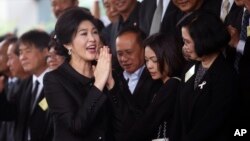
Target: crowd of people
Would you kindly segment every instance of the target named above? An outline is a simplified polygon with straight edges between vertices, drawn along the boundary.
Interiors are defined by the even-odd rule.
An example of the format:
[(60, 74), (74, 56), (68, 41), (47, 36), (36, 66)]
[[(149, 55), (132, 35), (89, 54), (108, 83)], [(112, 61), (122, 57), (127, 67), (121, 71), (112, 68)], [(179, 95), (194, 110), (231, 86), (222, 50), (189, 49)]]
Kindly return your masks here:
[[(140, 3), (136, 0), (93, 0), (93, 9), (89, 10), (78, 6), (79, 0), (51, 0), (51, 7), (57, 20), (53, 32), (49, 33), (45, 31), (34, 29), (26, 32), (19, 37), (10, 34), (1, 38), (0, 51), (0, 141), (7, 141), (163, 141), (236, 141), (245, 140), (249, 137), (249, 133), (237, 134), (238, 129), (249, 130), (250, 92), (249, 88), (250, 74), (249, 55), (250, 45), (250, 0), (144, 0)], [(105, 12), (111, 23), (106, 24), (101, 20), (99, 6), (103, 2)]]

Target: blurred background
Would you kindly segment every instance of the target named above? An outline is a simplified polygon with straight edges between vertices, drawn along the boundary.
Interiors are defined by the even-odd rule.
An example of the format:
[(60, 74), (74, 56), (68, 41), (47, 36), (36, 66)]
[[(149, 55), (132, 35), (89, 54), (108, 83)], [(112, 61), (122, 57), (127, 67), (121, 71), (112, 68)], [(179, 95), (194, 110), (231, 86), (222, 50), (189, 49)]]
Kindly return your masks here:
[[(0, 36), (5, 34), (8, 33), (14, 33), (18, 35), (20, 35), (30, 29), (35, 28), (40, 28), (45, 30), (49, 32), (53, 30), (55, 22), (55, 18), (52, 12), (50, 0), (0, 0)], [(81, 6), (91, 9), (92, 3), (93, 5), (93, 0), (79, 0), (80, 4), (78, 5)], [(101, 1), (100, 5), (101, 11), (102, 16), (106, 16), (104, 14), (103, 5)]]

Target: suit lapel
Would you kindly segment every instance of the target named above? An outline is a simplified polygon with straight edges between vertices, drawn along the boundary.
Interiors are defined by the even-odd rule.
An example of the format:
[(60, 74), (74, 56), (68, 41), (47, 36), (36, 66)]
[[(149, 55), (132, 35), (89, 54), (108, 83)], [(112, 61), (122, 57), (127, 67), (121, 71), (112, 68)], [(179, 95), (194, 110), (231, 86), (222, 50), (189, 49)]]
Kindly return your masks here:
[(147, 73), (148, 73), (146, 67), (145, 67), (140, 77), (140, 79), (139, 79), (135, 89), (133, 95), (137, 95), (141, 93), (139, 92), (141, 89), (141, 88), (145, 82), (145, 80), (146, 80), (148, 76)]
[(42, 89), (38, 97), (39, 98), (36, 98), (33, 105), (31, 109), (31, 116), (33, 114), (37, 107), (38, 109), (39, 107), (39, 103), (44, 97), (44, 92), (43, 87)]

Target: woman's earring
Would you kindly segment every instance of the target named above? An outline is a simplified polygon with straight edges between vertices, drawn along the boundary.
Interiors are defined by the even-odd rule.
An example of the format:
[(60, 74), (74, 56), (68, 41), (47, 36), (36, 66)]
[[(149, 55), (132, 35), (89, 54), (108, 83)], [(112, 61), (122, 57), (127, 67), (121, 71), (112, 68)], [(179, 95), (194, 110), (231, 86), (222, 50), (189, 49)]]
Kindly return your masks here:
[(72, 54), (71, 50), (73, 49), (68, 49), (68, 55), (71, 55)]

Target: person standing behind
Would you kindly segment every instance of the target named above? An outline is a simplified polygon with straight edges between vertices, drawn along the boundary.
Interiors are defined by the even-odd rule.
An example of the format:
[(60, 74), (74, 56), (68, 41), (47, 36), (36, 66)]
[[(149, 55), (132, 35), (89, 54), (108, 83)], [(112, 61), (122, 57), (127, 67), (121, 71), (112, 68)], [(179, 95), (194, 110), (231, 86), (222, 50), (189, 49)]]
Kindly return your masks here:
[(79, 3), (79, 1), (77, 0), (51, 0), (51, 2), (52, 10), (56, 18), (58, 18), (65, 10), (70, 8), (77, 7)]
[(194, 12), (181, 22), (181, 28), (184, 44), (183, 48), (188, 53), (189, 59), (195, 62), (190, 62), (184, 70), (181, 83), (179, 96), (177, 98), (176, 116), (173, 118), (177, 120), (174, 125), (176, 128), (174, 136), (169, 140), (178, 141), (218, 141), (228, 141), (233, 136), (230, 131), (231, 117), (237, 91), (236, 71), (227, 63), (225, 57), (221, 54), (221, 49), (227, 45), (230, 39), (230, 35), (228, 33), (226, 28), (220, 18), (209, 13), (203, 12)]
[(48, 110), (46, 100), (44, 99), (43, 84), (43, 77), (47, 71), (46, 58), (48, 53), (48, 49), (49, 35), (45, 32), (36, 30), (32, 30), (25, 33), (20, 37), (19, 43), (19, 58), (21, 62), (22, 66), (26, 72), (30, 73), (32, 76), (28, 78), (22, 85), (18, 95), (17, 102), (13, 104), (7, 101), (3, 98), (1, 98), (0, 107), (0, 118), (4, 120), (15, 120), (15, 125), (14, 136), (15, 140), (24, 141), (51, 141), (52, 139), (53, 132), (51, 124), (51, 119)]
[(125, 28), (119, 32), (116, 41), (116, 45), (117, 57), (119, 62), (121, 66), (124, 70), (123, 72), (118, 72), (114, 71), (113, 76), (115, 83), (110, 92), (111, 101), (113, 106), (113, 115), (114, 119), (112, 119), (113, 125), (113, 133), (115, 140), (119, 141), (123, 140), (126, 136), (126, 134), (135, 123), (136, 119), (140, 118), (146, 109), (149, 105), (155, 93), (158, 89), (162, 83), (159, 81), (154, 81), (151, 77), (149, 73), (144, 64), (144, 54), (143, 41), (147, 36), (137, 27), (132, 26)]
[(111, 48), (112, 56), (112, 63), (113, 69), (119, 72), (122, 72), (122, 70), (121, 66), (120, 66), (116, 56), (117, 55), (116, 50), (116, 39), (119, 32), (123, 29), (127, 27), (134, 26), (139, 26), (139, 16), (140, 2), (137, 2), (137, 0), (111, 0), (112, 4), (114, 4), (114, 5), (117, 10), (119, 14), (118, 21), (112, 24), (111, 32), (110, 32), (109, 36), (110, 41), (107, 42), (109, 47)]
[(242, 24), (240, 33), (235, 30), (236, 29), (230, 28), (229, 30), (231, 34), (231, 41), (230, 43), (235, 49), (238, 54), (236, 57), (235, 64), (235, 68), (237, 68), (239, 76), (239, 79), (240, 93), (243, 105), (243, 115), (242, 113), (243, 119), (241, 128), (250, 129), (249, 113), (248, 115), (250, 104), (250, 97), (249, 92), (250, 84), (249, 86), (250, 77), (250, 73), (249, 75), (250, 69), (249, 63), (250, 55), (250, 34), (249, 30), (250, 22), (249, 24), (250, 16), (250, 2), (247, 0), (242, 0), (239, 2), (243, 2), (244, 6), (244, 13), (242, 19)]
[(118, 11), (115, 6), (114, 3), (110, 2), (113, 0), (102, 0), (104, 5), (105, 11), (106, 14), (111, 23), (106, 26), (102, 31), (102, 37), (104, 38), (105, 44), (110, 45), (110, 34), (112, 29), (112, 25), (116, 22), (118, 21), (119, 15)]
[(101, 48), (96, 67), (93, 71), (93, 65), (97, 58), (100, 41), (98, 30), (94, 23), (94, 17), (87, 13), (81, 8), (73, 8), (66, 11), (59, 17), (55, 27), (56, 43), (56, 49), (59, 51), (64, 52), (66, 59), (62, 65), (57, 69), (46, 74), (44, 81), (46, 99), (47, 99), (50, 111), (53, 117), (54, 121), (55, 132), (54, 141), (95, 141), (99, 140), (106, 141), (110, 141), (107, 134), (108, 130), (108, 116), (107, 97), (105, 87), (109, 74), (111, 71), (111, 55), (108, 48), (106, 47)]
[[(25, 72), (23, 68), (19, 59), (18, 42), (18, 38), (16, 37), (10, 37), (9, 41), (10, 43), (8, 47), (7, 54), (8, 58), (7, 65), (9, 68), (12, 78), (9, 78), (8, 86), (8, 90), (6, 94), (6, 97), (9, 102), (14, 103), (18, 100), (17, 99), (19, 91), (21, 88), (22, 82), (30, 75), (26, 72)], [(14, 134), (15, 122), (13, 121), (11, 122), (7, 122), (5, 123), (6, 137), (5, 141), (14, 141)], [(2, 129), (1, 131), (3, 131)]]
[[(3, 96), (5, 96), (8, 92), (9, 81), (11, 78), (11, 74), (9, 70), (9, 68), (7, 64), (8, 58), (7, 53), (9, 42), (10, 44), (9, 40), (11, 36), (7, 35), (6, 35), (0, 43), (0, 97)], [(0, 140), (7, 140), (8, 132), (6, 128), (6, 124), (8, 124), (7, 122), (3, 121), (4, 122), (0, 122)]]
[(59, 53), (56, 49), (56, 43), (54, 38), (55, 38), (57, 37), (53, 34), (51, 34), (51, 38), (49, 44), (49, 52), (46, 60), (47, 62), (48, 68), (51, 70), (57, 69), (65, 60), (65, 58), (62, 52), (59, 51)]

